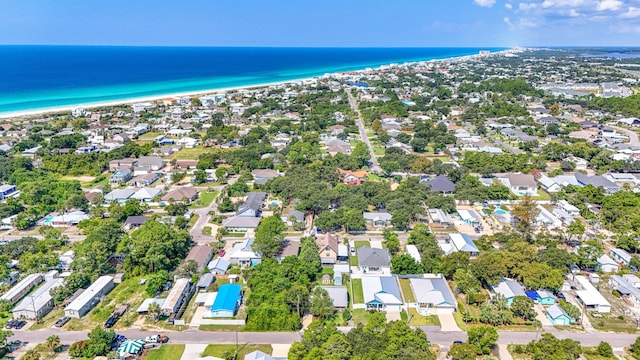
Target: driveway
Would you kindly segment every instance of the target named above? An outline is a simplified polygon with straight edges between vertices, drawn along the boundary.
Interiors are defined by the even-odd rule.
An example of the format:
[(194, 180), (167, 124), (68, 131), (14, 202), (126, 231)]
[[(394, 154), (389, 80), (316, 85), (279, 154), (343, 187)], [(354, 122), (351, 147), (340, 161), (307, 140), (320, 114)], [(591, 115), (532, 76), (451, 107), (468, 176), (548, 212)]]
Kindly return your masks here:
[(401, 320), (401, 316), (399, 311), (397, 311), (387, 310), (386, 313), (387, 322), (397, 321)]
[(543, 305), (537, 304), (534, 305), (534, 311), (535, 309), (537, 315), (536, 318), (540, 322), (543, 327), (553, 327), (553, 325), (546, 315), (546, 311)]
[(186, 344), (185, 349), (182, 355), (181, 360), (188, 360), (199, 359), (207, 346), (207, 344)]
[(438, 316), (441, 326), (440, 330), (443, 332), (460, 332), (462, 331), (458, 326), (452, 313), (446, 313), (448, 314), (441, 313), (443, 314), (438, 314)]
[(629, 142), (625, 144), (628, 144), (630, 148), (635, 149), (636, 149), (640, 148), (640, 141), (637, 133), (631, 130), (624, 128), (612, 125), (607, 125), (610, 127), (620, 132), (622, 132), (626, 134), (629, 138)]

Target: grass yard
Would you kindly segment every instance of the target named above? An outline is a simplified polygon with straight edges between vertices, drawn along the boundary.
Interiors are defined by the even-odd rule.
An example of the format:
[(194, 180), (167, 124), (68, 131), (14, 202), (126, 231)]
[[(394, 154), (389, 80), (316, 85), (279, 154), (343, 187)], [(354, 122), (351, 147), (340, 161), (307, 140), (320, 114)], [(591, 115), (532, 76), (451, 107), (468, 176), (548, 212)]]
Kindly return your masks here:
[(200, 325), (199, 328), (200, 331), (222, 332), (233, 332), (238, 331), (240, 332), (244, 330), (244, 326), (226, 325), (212, 325), (209, 324), (205, 325)]
[(415, 298), (410, 285), (410, 280), (408, 279), (399, 279), (401, 291), (403, 292), (405, 302), (410, 303), (416, 303)]
[(370, 242), (366, 240), (357, 240), (353, 242), (356, 250), (360, 248), (361, 247), (365, 246), (370, 247)]
[(358, 266), (359, 260), (357, 256), (355, 256), (351, 255), (349, 259), (350, 266)]
[(384, 179), (378, 175), (369, 173), (367, 176), (367, 180), (372, 181), (382, 182)]
[(599, 360), (618, 359), (615, 355), (611, 357), (607, 357), (599, 355), (597, 349), (597, 347), (582, 347), (582, 349), (583, 353), (582, 353), (587, 360)]
[(188, 227), (190, 228), (194, 226), (198, 220), (199, 218), (199, 214), (195, 214), (195, 212), (191, 217), (188, 222)]
[(373, 147), (373, 151), (374, 155), (381, 155), (379, 156), (385, 155), (385, 149), (380, 147)]
[(363, 309), (354, 309), (352, 312), (352, 318), (353, 322), (357, 325), (359, 323), (367, 325), (370, 314), (367, 310)]
[[(233, 355), (236, 350), (236, 344), (216, 344), (214, 345), (208, 345), (204, 351), (201, 355), (204, 357), (208, 356), (212, 356), (220, 358), (227, 358), (227, 355)], [(238, 348), (238, 359), (243, 359), (246, 354), (259, 350), (265, 353), (270, 355), (273, 351), (272, 345), (267, 344), (240, 344)]]
[(362, 279), (352, 279), (353, 295), (353, 301), (354, 305), (355, 303), (359, 304), (364, 303), (364, 298), (362, 284)]
[(409, 308), (410, 326), (441, 326), (439, 319), (437, 315), (423, 316), (419, 314), (415, 308)]
[(246, 233), (228, 233), (223, 236), (223, 238), (233, 237), (231, 238), (241, 238), (245, 237)]
[(204, 192), (200, 193), (200, 197), (190, 205), (190, 208), (195, 208), (208, 207), (218, 195), (220, 193), (216, 190), (212, 191), (214, 192)]
[[(37, 322), (32, 325), (29, 330), (33, 331), (47, 329), (53, 326), (56, 321), (61, 317), (64, 316), (64, 311), (62, 307), (56, 307), (51, 311), (43, 318), (42, 318)], [(0, 324), (4, 327), (5, 324)]]
[(205, 235), (211, 236), (212, 234), (212, 227), (206, 226), (202, 228), (202, 234)]
[(144, 134), (143, 134), (138, 137), (138, 140), (154, 140), (157, 136), (164, 135), (163, 133), (159, 132), (148, 132)]
[(157, 349), (149, 350), (143, 358), (145, 360), (180, 360), (185, 349), (185, 344), (165, 344)]
[(595, 329), (602, 331), (620, 332), (627, 333), (636, 333), (637, 327), (635, 323), (625, 318), (621, 319), (614, 317), (610, 317), (605, 315), (601, 318), (596, 318), (592, 317), (590, 313), (587, 314), (592, 325)]
[(172, 154), (170, 158), (172, 159), (181, 160), (185, 160), (198, 159), (200, 155), (206, 153), (210, 152), (201, 147), (195, 147), (197, 148), (188, 149), (184, 148), (179, 151)]

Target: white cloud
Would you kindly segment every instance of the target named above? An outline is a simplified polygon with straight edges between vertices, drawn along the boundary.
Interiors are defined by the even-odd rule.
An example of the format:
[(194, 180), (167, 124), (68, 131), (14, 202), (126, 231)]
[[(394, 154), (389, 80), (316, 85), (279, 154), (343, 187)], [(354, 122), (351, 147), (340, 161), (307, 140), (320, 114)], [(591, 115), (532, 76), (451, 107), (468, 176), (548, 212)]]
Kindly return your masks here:
[(508, 2), (504, 4), (505, 8), (509, 9), (513, 9), (511, 8), (513, 7), (511, 3)]
[(570, 9), (568, 15), (571, 17), (578, 17), (584, 15), (574, 9)]
[(619, 25), (614, 27), (610, 27), (610, 30), (620, 33), (640, 33), (640, 25)]
[(620, 9), (623, 4), (623, 2), (619, 0), (603, 0), (598, 3), (597, 8), (598, 11), (616, 11)]
[(490, 8), (491, 7), (495, 4), (496, 0), (473, 0), (474, 4), (475, 4), (482, 7), (486, 7)]
[(522, 18), (520, 18), (518, 24), (520, 28), (528, 28), (537, 27), (538, 25), (538, 24), (528, 19)]
[(519, 10), (524, 11), (528, 11), (537, 8), (538, 4), (531, 2), (533, 3), (528, 3), (524, 2), (519, 4)]
[(627, 12), (621, 14), (620, 17), (629, 19), (636, 18), (640, 17), (640, 8), (635, 8), (637, 7), (630, 6), (627, 11)]
[(512, 22), (511, 21), (509, 17), (504, 17), (503, 21), (510, 27), (508, 28), (512, 28), (514, 27)]
[(544, 8), (548, 8), (573, 7), (578, 7), (583, 5), (584, 4), (584, 0), (544, 0), (542, 4), (543, 9)]

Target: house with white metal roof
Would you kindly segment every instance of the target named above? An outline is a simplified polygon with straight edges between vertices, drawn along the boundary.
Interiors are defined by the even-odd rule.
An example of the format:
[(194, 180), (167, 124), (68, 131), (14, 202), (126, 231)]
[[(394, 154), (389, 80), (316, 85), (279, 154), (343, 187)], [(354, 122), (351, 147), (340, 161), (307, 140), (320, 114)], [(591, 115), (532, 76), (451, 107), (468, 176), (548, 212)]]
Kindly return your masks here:
[(54, 278), (46, 281), (44, 284), (14, 307), (12, 311), (14, 319), (27, 319), (32, 320), (44, 317), (52, 310), (55, 304), (50, 291), (58, 287), (63, 286), (64, 282), (64, 278)]
[(611, 305), (586, 277), (577, 274), (574, 278), (576, 286), (579, 290), (576, 290), (576, 297), (586, 308), (594, 310), (601, 313), (611, 313)]
[(362, 285), (365, 305), (367, 309), (380, 311), (393, 310), (399, 311), (403, 304), (402, 298), (396, 277), (390, 276), (362, 276)]
[(457, 306), (457, 301), (446, 280), (442, 274), (425, 274), (423, 278), (410, 278), (410, 287), (416, 301), (416, 305), (418, 312), (425, 316), (428, 315), (442, 313), (451, 313), (455, 311)]
[(103, 296), (109, 293), (113, 289), (114, 285), (112, 276), (101, 276), (70, 303), (64, 308), (65, 315), (72, 318), (81, 318), (98, 304)]

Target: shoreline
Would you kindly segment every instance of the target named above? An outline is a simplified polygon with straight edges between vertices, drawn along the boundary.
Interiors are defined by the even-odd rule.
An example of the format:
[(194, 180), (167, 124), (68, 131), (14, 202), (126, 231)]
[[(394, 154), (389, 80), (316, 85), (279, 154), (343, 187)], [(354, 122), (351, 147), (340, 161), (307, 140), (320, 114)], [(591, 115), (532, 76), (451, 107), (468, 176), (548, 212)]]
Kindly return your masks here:
[[(96, 102), (57, 106), (47, 108), (13, 111), (4, 113), (0, 113), (0, 119), (9, 119), (48, 114), (60, 112), (69, 112), (77, 108), (81, 108), (88, 110), (98, 107), (108, 106), (127, 105), (142, 102), (148, 102), (161, 100), (168, 97), (199, 96), (246, 89), (259, 88), (285, 84), (293, 82), (307, 81), (328, 75), (330, 76), (341, 75), (354, 72), (355, 73), (367, 71), (367, 68), (378, 70), (382, 67), (388, 66), (393, 63), (387, 63), (369, 67), (335, 72), (329, 72), (322, 75), (310, 76), (285, 80), (254, 84), (233, 86), (228, 87), (170, 93), (131, 98), (124, 98), (120, 100), (100, 101)], [(438, 59), (433, 59), (418, 61), (406, 61), (398, 64), (398, 66), (406, 66), (436, 62), (463, 61), (483, 56), (485, 56), (480, 54), (471, 54)], [(515, 49), (506, 49), (490, 53), (489, 56), (493, 56), (511, 52)]]

